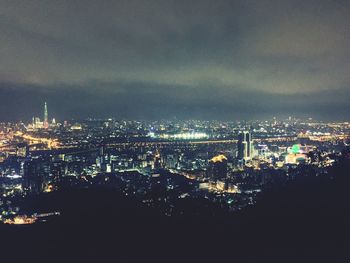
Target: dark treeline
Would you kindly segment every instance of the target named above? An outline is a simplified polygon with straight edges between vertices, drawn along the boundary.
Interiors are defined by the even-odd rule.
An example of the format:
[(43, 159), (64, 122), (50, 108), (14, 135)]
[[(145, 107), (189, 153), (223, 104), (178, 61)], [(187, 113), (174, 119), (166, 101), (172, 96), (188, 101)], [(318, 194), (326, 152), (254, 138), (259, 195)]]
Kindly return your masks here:
[(349, 248), (350, 190), (350, 150), (345, 149), (341, 159), (328, 171), (331, 175), (326, 179), (306, 174), (297, 180), (280, 187), (276, 186), (262, 193), (258, 198), (256, 205), (234, 214), (222, 211), (214, 205), (191, 200), (184, 201), (179, 205), (183, 211), (199, 211), (199, 215), (193, 217), (191, 212), (182, 216), (166, 217), (157, 210), (147, 207), (136, 199), (126, 198), (113, 189), (100, 188), (65, 190), (33, 197), (25, 202), (28, 208), (47, 211), (47, 209), (60, 211), (62, 215), (46, 223), (41, 223), (28, 226), (0, 226), (1, 240), (0, 250), (2, 259), (10, 258), (15, 262), (22, 259), (32, 262), (185, 262), (220, 262), (221, 260), (247, 262), (314, 262), (318, 261), (339, 262), (348, 262), (347, 248)]

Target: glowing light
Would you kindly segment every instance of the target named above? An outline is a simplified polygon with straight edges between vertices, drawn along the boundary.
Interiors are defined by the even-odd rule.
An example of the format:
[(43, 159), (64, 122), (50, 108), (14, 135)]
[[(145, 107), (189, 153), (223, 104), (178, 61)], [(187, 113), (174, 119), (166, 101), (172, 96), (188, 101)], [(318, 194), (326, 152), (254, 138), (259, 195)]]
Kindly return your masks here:
[(7, 178), (14, 179), (22, 178), (22, 176), (15, 174), (13, 175), (7, 175)]
[(154, 132), (150, 132), (149, 131), (148, 136), (152, 138), (156, 137)]
[(44, 192), (52, 192), (54, 190), (54, 186), (50, 184), (50, 185), (47, 186), (44, 190)]
[(297, 153), (299, 153), (300, 149), (300, 145), (296, 144), (292, 146), (292, 152), (296, 154)]
[(227, 160), (227, 157), (221, 154), (216, 156), (215, 156), (209, 161), (214, 163), (218, 162), (222, 162)]
[(172, 134), (163, 134), (157, 135), (153, 132), (149, 132), (148, 135), (149, 136), (153, 138), (157, 138), (168, 139), (174, 139), (178, 140), (179, 139), (184, 140), (188, 140), (195, 139), (195, 140), (199, 139), (208, 138), (208, 135), (205, 133), (197, 132)]
[(11, 219), (5, 219), (4, 222), (6, 224), (13, 224), (20, 225), (27, 224), (31, 224), (35, 223), (37, 219), (36, 217), (20, 216), (16, 216), (15, 218)]

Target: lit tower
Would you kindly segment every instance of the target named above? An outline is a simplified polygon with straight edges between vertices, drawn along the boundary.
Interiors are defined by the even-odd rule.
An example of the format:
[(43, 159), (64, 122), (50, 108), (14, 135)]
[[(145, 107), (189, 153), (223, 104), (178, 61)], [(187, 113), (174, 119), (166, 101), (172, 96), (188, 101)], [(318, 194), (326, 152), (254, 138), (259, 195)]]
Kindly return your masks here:
[(47, 104), (45, 101), (44, 108), (44, 128), (47, 129), (49, 125), (48, 120), (48, 113)]
[(252, 155), (253, 147), (252, 142), (251, 135), (249, 132), (245, 131), (239, 134), (238, 141), (238, 159), (243, 160), (247, 160), (251, 159)]

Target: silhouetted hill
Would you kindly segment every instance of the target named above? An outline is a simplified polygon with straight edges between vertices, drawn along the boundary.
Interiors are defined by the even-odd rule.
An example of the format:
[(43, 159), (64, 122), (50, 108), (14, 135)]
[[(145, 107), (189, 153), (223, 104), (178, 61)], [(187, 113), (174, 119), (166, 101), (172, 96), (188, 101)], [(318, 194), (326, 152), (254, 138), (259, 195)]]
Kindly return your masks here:
[(349, 245), (349, 173), (350, 169), (349, 160), (345, 158), (330, 171), (335, 175), (333, 180), (320, 180), (320, 178), (309, 178), (289, 184), (282, 188), (275, 188), (263, 193), (259, 198), (256, 205), (239, 213), (230, 215), (222, 213), (212, 217), (208, 210), (216, 208), (191, 202), (182, 204), (187, 210), (196, 209), (202, 212), (200, 216), (187, 216), (167, 217), (137, 201), (123, 196), (112, 190), (102, 189), (76, 190), (52, 193), (33, 198), (27, 202), (28, 207), (43, 211), (54, 208), (62, 212), (61, 216), (49, 222), (26, 226), (0, 226), (2, 258), (12, 258), (13, 262), (18, 262), (20, 258), (32, 262), (81, 262), (219, 262), (223, 260), (230, 262), (238, 261), (243, 262), (348, 262), (346, 252)]

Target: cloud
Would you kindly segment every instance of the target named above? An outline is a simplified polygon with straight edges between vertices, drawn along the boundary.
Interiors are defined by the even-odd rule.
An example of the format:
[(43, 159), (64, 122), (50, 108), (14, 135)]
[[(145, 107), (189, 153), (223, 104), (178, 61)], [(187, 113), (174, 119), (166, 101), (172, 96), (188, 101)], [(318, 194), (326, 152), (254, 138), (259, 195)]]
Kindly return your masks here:
[[(187, 108), (199, 116), (223, 112), (227, 116), (249, 111), (251, 116), (265, 111), (273, 115), (273, 110), (287, 113), (296, 110), (281, 103), (266, 103), (271, 98), (275, 100), (297, 100), (299, 108), (306, 112), (329, 111), (336, 117), (348, 107), (344, 100), (350, 97), (348, 89), (350, 79), (349, 75), (350, 9), (348, 1), (300, 1), (275, 0), (263, 1), (151, 1), (34, 1), (0, 0), (1, 7), (0, 14), (0, 75), (1, 89), (6, 90), (9, 83), (17, 87), (15, 92), (19, 92), (26, 87), (33, 92), (38, 89), (37, 94), (68, 92), (67, 87), (86, 95), (83, 106), (82, 100), (75, 101), (76, 112), (88, 112), (87, 107), (99, 109), (103, 113), (122, 113), (131, 117), (162, 114), (148, 105), (145, 96), (153, 104), (173, 108), (163, 111), (171, 116), (178, 114), (176, 110), (183, 111), (182, 115), (190, 114)], [(131, 104), (133, 99), (140, 101), (140, 109), (124, 110), (128, 106), (121, 100), (123, 107), (111, 106), (103, 110), (95, 100), (101, 94), (118, 94)], [(57, 103), (64, 103), (69, 109), (66, 96), (56, 96)], [(331, 109), (325, 109), (317, 105), (333, 105)], [(101, 96), (101, 101), (109, 99)], [(324, 97), (331, 90), (330, 96)]]

